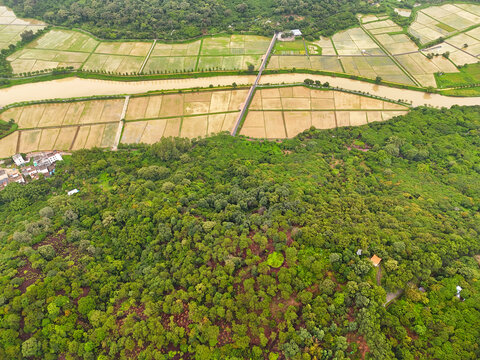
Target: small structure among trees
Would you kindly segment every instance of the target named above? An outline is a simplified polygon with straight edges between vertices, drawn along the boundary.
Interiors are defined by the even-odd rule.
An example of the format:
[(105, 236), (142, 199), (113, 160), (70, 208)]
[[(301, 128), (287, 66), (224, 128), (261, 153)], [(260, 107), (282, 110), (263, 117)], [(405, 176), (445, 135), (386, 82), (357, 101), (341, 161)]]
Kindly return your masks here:
[(380, 263), (382, 260), (381, 258), (376, 255), (373, 255), (370, 260), (371, 260), (372, 264), (376, 267), (378, 267)]

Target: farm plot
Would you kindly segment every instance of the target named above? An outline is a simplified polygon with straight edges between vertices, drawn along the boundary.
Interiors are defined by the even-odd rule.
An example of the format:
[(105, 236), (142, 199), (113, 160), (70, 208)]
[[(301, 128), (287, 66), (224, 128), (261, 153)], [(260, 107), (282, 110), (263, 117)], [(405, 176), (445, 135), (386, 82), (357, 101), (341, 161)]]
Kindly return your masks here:
[(407, 35), (403, 34), (395, 34), (389, 35), (391, 34), (379, 34), (374, 37), (384, 46), (387, 51), (393, 55), (401, 54), (411, 52), (415, 52), (419, 50), (417, 46)]
[(4, 6), (0, 6), (0, 50), (5, 49), (11, 44), (15, 44), (22, 39), (20, 35), (27, 30), (32, 30), (34, 33), (42, 29), (47, 25), (41, 22), (36, 20), (24, 19), (17, 18), (13, 11), (10, 10)]
[(440, 44), (423, 50), (422, 51), (423, 54), (434, 54), (438, 56), (448, 52), (449, 54), (449, 58), (455, 65), (460, 66), (467, 64), (477, 63), (480, 59), (465, 52), (461, 49), (456, 48), (444, 42)]
[(273, 53), (279, 55), (304, 55), (306, 54), (305, 49), (305, 44), (303, 40), (304, 39), (296, 39), (292, 41), (277, 41), (273, 50)]
[(13, 119), (18, 125), (20, 129), (28, 129), (75, 125), (84, 124), (113, 122), (117, 123), (120, 119), (124, 101), (123, 99), (116, 99), (114, 100), (95, 100), (66, 103), (59, 103), (30, 105), (22, 107), (17, 107), (9, 109), (0, 114), (0, 120)]
[(426, 87), (430, 86), (437, 87), (434, 74), (438, 72), (450, 72), (448, 73), (458, 72), (458, 69), (453, 64), (443, 57), (437, 57), (431, 60), (421, 53), (412, 53), (414, 54), (398, 55), (396, 58), (408, 72), (418, 80), (422, 86)]
[(92, 54), (83, 66), (83, 69), (87, 70), (96, 71), (103, 71), (108, 73), (119, 74), (131, 74), (138, 73), (143, 63), (145, 57), (137, 56), (111, 55), (107, 54)]
[(386, 55), (370, 37), (366, 34), (364, 30), (358, 27), (343, 31), (335, 34), (332, 38), (336, 49), (339, 55), (347, 56), (350, 55)]
[(233, 111), (239, 111), (242, 104), (245, 100), (248, 90), (242, 90), (209, 91), (193, 93), (158, 95), (138, 97), (134, 97), (130, 99), (125, 118), (127, 121), (131, 120), (152, 119), (198, 115), (203, 115), (215, 113), (223, 113)]
[(17, 153), (17, 145), (18, 141), (19, 133), (20, 132), (16, 131), (7, 136), (0, 139), (0, 158), (6, 158), (11, 156)]
[(402, 84), (414, 85), (410, 78), (387, 56), (381, 57), (342, 57), (341, 60), (345, 73), (364, 77), (374, 79), (378, 76), (387, 81)]
[(441, 6), (435, 6), (420, 10), (417, 14), (417, 17), (410, 27), (409, 32), (418, 38), (422, 44), (430, 42), (442, 37), (448, 36), (480, 23), (480, 5), (469, 4), (468, 11), (464, 6), (449, 4), (445, 4)]
[[(48, 150), (76, 150), (88, 148), (99, 147), (107, 148), (113, 146), (117, 129), (117, 124), (100, 124), (75, 126), (57, 127), (40, 129), (24, 130), (16, 132), (18, 140), (18, 151), (22, 152), (26, 152)], [(15, 153), (16, 151), (12, 149), (12, 143), (7, 151), (10, 155)], [(0, 148), (4, 147), (0, 140)]]
[(199, 59), (198, 66), (197, 70), (201, 71), (218, 70), (244, 70), (248, 69), (249, 65), (253, 65), (255, 70), (257, 70), (261, 64), (262, 55), (244, 55), (242, 56), (201, 56)]
[(232, 35), (229, 37), (216, 37), (204, 38), (200, 54), (200, 56), (204, 56), (209, 55), (209, 56), (232, 55), (264, 55), (270, 43), (270, 39), (262, 36), (244, 35)]
[(467, 54), (480, 59), (480, 27), (465, 33), (462, 33), (453, 37), (448, 39), (447, 43), (454, 46), (456, 48), (461, 49), (461, 51)]
[(403, 114), (409, 110), (406, 106), (371, 98), (338, 91), (309, 89), (305, 87), (281, 87), (283, 88), (261, 89), (257, 90), (242, 128), (240, 134), (249, 137), (267, 138), (272, 139), (294, 137), (299, 133), (313, 126), (320, 129), (325, 129), (343, 126), (357, 126), (376, 121), (383, 121), (397, 115)]
[(88, 57), (98, 43), (95, 39), (81, 33), (75, 31), (61, 30), (52, 30), (47, 33), (38, 39), (29, 44), (24, 48), (12, 54), (7, 59), (11, 64), (14, 73), (25, 73), (45, 70), (49, 70), (61, 67), (67, 67), (80, 68), (83, 63)]
[(162, 137), (177, 136), (193, 138), (223, 131), (231, 131), (236, 123), (241, 105), (245, 100), (248, 90), (207, 91), (192, 93), (144, 96), (131, 98), (126, 115), (126, 121), (121, 141), (123, 143), (153, 143), (159, 141)]
[(307, 44), (308, 51), (310, 55), (336, 55), (335, 48), (334, 50), (333, 44), (330, 38), (320, 37), (320, 39), (316, 41)]
[(364, 28), (368, 30), (371, 33), (375, 35), (379, 34), (390, 33), (399, 32), (403, 29), (391, 20), (389, 19), (385, 19), (387, 20), (376, 21), (378, 22), (372, 22), (364, 25)]
[(387, 19), (388, 17), (388, 15), (384, 14), (380, 14), (376, 15), (372, 14), (368, 14), (364, 15), (360, 14), (356, 16), (360, 19), (360, 20), (362, 24), (364, 24), (381, 20)]
[(195, 70), (201, 43), (201, 41), (194, 41), (196, 42), (181, 44), (172, 44), (156, 43), (156, 44), (148, 60), (144, 69), (144, 73), (162, 73), (185, 72), (192, 72)]
[(310, 69), (322, 71), (335, 72), (342, 73), (342, 68), (339, 61), (337, 57), (329, 56), (309, 56), (311, 57), (303, 56), (271, 56), (270, 60), (267, 66), (268, 69), (290, 69), (294, 68), (299, 69)]

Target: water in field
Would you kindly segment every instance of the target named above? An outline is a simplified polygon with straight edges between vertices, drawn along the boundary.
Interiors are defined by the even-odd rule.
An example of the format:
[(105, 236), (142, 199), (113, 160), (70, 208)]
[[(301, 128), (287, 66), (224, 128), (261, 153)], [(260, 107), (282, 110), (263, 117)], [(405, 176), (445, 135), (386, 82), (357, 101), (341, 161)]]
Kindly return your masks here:
[[(9, 88), (0, 89), (0, 107), (17, 102), (48, 99), (62, 99), (74, 97), (85, 97), (97, 95), (111, 95), (144, 93), (150, 91), (209, 87), (210, 85), (217, 86), (228, 86), (234, 82), (238, 85), (250, 85), (255, 80), (255, 76), (219, 76), (213, 77), (190, 79), (171, 79), (148, 81), (134, 81), (130, 82), (72, 78), (20, 85)], [(282, 84), (301, 83), (306, 78), (328, 82), (333, 86), (349, 90), (360, 91), (394, 100), (405, 100), (414, 106), (427, 105), (439, 107), (449, 107), (453, 105), (480, 105), (480, 97), (463, 98), (459, 97), (449, 97), (436, 94), (427, 94), (422, 92), (372, 84), (356, 80), (328, 76), (294, 73), (296, 74), (282, 74), (264, 75), (261, 79), (261, 84)]]

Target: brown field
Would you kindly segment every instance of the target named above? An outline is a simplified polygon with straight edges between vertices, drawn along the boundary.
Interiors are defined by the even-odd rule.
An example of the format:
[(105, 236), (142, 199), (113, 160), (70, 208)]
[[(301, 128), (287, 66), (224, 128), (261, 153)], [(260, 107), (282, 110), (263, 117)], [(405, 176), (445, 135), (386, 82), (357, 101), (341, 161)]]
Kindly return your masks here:
[(103, 122), (118, 122), (123, 108), (124, 99), (116, 99), (114, 100), (97, 100), (83, 101), (68, 103), (57, 103), (47, 104), (29, 105), (22, 107), (11, 108), (0, 114), (0, 119), (6, 121), (13, 119), (18, 123), (20, 129), (25, 129), (40, 128), (67, 125), (85, 124)]
[(60, 128), (52, 128), (50, 129), (43, 129), (41, 135), (40, 141), (38, 146), (38, 150), (51, 150), (56, 142), (59, 134), (60, 132)]
[(285, 87), (281, 88), (261, 89), (256, 91), (249, 111), (239, 134), (249, 137), (256, 137), (274, 139), (293, 137), (312, 126), (319, 129), (326, 129), (345, 126), (357, 126), (364, 125), (370, 122), (386, 120), (396, 115), (405, 113), (409, 110), (405, 106), (372, 98), (339, 91), (310, 89), (305, 87)]
[(188, 115), (198, 115), (239, 110), (241, 105), (245, 100), (248, 90), (243, 89), (239, 90), (232, 90), (208, 91), (191, 93), (159, 95), (131, 98), (127, 109), (126, 120), (154, 119), (183, 116)]

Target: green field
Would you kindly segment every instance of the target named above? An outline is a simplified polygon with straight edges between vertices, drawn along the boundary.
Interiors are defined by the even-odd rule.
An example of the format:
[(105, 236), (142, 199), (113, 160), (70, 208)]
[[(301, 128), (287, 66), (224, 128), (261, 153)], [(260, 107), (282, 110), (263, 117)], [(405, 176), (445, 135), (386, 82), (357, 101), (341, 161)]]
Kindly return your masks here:
[[(14, 72), (18, 74), (27, 74), (33, 72), (51, 70), (56, 68), (67, 67), (89, 71), (123, 75), (139, 73), (145, 60), (153, 45), (153, 41), (144, 41), (100, 42), (89, 36), (77, 31), (54, 29), (8, 57)], [(261, 58), (267, 50), (270, 40), (266, 37), (247, 35), (233, 35), (225, 37), (209, 37), (195, 42), (179, 44), (170, 44), (156, 43), (143, 69), (144, 74), (155, 73), (171, 73), (216, 70), (247, 70), (250, 64), (257, 70), (261, 62)]]
[(293, 55), (293, 54), (297, 55), (301, 55), (305, 54), (305, 45), (303, 39), (296, 39), (293, 41), (277, 41), (274, 48), (273, 53), (279, 55)]
[(459, 68), (459, 72), (455, 73), (446, 73), (442, 75), (435, 74), (436, 82), (437, 80), (438, 87), (443, 88), (453, 87), (457, 86), (468, 85), (480, 84), (480, 62), (475, 64), (469, 64)]

